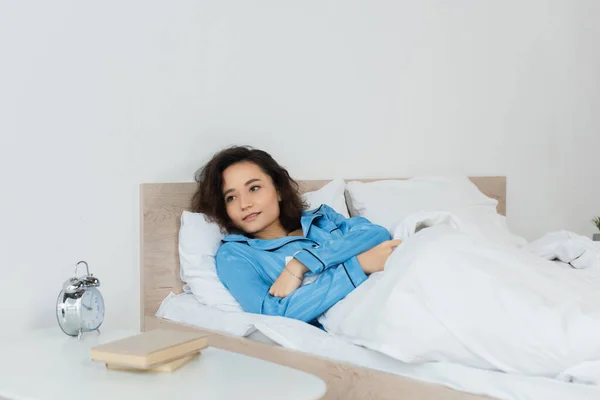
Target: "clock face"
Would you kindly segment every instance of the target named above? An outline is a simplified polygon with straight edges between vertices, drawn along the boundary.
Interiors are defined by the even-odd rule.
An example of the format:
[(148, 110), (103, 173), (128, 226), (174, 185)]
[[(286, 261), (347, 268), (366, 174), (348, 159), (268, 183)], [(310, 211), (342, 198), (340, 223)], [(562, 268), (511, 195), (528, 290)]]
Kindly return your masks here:
[(104, 304), (103, 299), (99, 291), (95, 288), (89, 288), (84, 293), (80, 301), (81, 309), (80, 308), (81, 326), (84, 330), (96, 330), (101, 324), (104, 317)]

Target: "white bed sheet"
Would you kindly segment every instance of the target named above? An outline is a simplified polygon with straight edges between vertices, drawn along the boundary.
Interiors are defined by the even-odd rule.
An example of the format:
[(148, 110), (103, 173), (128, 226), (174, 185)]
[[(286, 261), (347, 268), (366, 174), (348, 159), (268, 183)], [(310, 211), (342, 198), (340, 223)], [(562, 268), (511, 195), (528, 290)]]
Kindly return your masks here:
[(270, 339), (259, 330), (254, 325), (260, 315), (230, 311), (223, 311), (200, 303), (194, 295), (190, 293), (184, 293), (177, 296), (172, 291), (163, 301), (157, 311), (156, 316), (177, 322), (183, 323), (218, 332), (240, 337), (244, 337), (259, 342), (270, 344), (279, 344)]
[(378, 352), (352, 344), (304, 322), (282, 317), (267, 316), (241, 312), (231, 312), (221, 311), (204, 305), (198, 302), (193, 294), (186, 293), (177, 295), (171, 293), (162, 303), (155, 316), (162, 318), (240, 337), (244, 337), (261, 342), (277, 344), (281, 346), (335, 360), (433, 383), (439, 384), (461, 391), (509, 400), (593, 400), (600, 399), (600, 387), (537, 377), (530, 377), (485, 370), (444, 362), (436, 362), (420, 364), (407, 364)]

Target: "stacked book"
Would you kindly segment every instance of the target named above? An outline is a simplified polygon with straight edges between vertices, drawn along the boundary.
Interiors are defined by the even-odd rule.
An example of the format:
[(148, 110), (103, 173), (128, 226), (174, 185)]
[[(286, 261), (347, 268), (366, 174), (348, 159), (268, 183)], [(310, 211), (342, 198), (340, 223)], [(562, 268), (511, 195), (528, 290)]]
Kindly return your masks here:
[(208, 347), (208, 335), (204, 333), (157, 329), (97, 346), (91, 348), (91, 357), (93, 361), (105, 362), (106, 368), (120, 370), (155, 372), (172, 372), (198, 357), (202, 349)]

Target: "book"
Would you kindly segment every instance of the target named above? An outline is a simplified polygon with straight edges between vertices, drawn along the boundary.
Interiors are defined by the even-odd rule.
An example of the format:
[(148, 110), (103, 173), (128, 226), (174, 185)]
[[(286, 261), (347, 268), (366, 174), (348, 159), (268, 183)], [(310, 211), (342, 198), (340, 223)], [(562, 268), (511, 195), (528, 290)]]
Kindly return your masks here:
[(112, 370), (126, 371), (133, 372), (172, 372), (180, 368), (196, 358), (200, 355), (200, 352), (185, 356), (178, 359), (159, 364), (150, 368), (140, 368), (121, 365), (117, 364), (113, 364), (105, 363), (105, 368)]
[(101, 361), (107, 364), (107, 368), (119, 368), (153, 369), (161, 365), (181, 359), (188, 356), (197, 355), (200, 351), (208, 346), (208, 335), (200, 332), (155, 329), (90, 348), (92, 361)]

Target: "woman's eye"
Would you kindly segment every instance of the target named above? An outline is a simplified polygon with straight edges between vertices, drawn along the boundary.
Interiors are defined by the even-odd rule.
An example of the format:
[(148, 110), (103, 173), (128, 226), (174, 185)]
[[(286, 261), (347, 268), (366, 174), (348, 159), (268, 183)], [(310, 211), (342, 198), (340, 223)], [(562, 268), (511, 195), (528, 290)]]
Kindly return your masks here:
[(250, 191), (255, 191), (259, 189), (261, 187), (259, 186), (254, 186), (252, 187), (251, 187)]
[(227, 203), (232, 201), (234, 198), (234, 196), (228, 196), (225, 200)]

